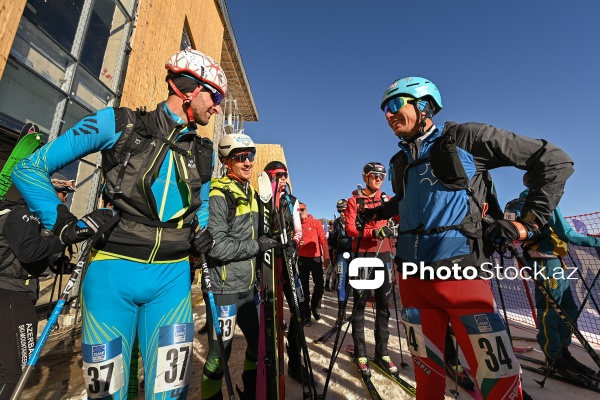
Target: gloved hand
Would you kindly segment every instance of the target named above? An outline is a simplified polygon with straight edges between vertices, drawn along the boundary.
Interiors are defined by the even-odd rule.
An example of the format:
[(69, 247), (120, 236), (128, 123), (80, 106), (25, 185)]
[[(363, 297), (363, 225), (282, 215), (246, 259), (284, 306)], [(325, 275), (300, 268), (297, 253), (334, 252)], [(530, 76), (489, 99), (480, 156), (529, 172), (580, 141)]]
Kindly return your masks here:
[(207, 228), (203, 228), (196, 234), (192, 241), (192, 245), (191, 254), (196, 257), (199, 257), (202, 253), (207, 253), (213, 248), (214, 244), (214, 238), (210, 232)]
[(259, 250), (260, 252), (264, 252), (269, 250), (277, 246), (277, 240), (273, 239), (266, 235), (263, 235), (257, 239), (257, 242), (259, 246)]
[(531, 240), (540, 234), (538, 227), (534, 224), (518, 220), (517, 221), (497, 220), (486, 230), (485, 235), (488, 241), (500, 252), (504, 253), (507, 245), (517, 240)]
[(384, 226), (380, 228), (374, 231), (373, 230), (373, 235), (375, 238), (382, 239), (393, 237), (394, 233), (392, 229), (387, 226)]
[(66, 245), (70, 245), (81, 242), (93, 236), (100, 228), (103, 225), (115, 215), (116, 211), (108, 208), (103, 208), (95, 210), (78, 220), (71, 220), (64, 225), (61, 229), (59, 235), (61, 242)]
[(49, 267), (51, 271), (55, 274), (61, 274), (61, 266), (63, 270), (62, 273), (66, 273), (67, 266), (70, 261), (69, 257), (62, 253), (56, 253), (49, 256)]

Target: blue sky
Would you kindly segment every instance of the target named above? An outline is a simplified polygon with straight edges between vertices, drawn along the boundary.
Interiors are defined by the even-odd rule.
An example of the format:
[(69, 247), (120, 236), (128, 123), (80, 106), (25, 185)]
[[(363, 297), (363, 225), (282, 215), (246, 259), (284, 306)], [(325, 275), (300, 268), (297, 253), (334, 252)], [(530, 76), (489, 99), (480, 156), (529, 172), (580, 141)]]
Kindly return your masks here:
[[(379, 106), (383, 92), (395, 79), (407, 76), (423, 76), (434, 82), (440, 91), (445, 108), (433, 119), (438, 126), (447, 121), (486, 123), (527, 136), (546, 139), (565, 150), (575, 161), (575, 174), (569, 179), (560, 206), (565, 216), (600, 211), (598, 148), (600, 131), (595, 117), (600, 104), (600, 54), (598, 50), (600, 3), (594, 0), (576, 0), (568, 2), (529, 1), (433, 0), (425, 2), (401, 0), (350, 1), (316, 0), (291, 1), (257, 0), (227, 0), (228, 10), (259, 114), (259, 121), (245, 124), (245, 130), (257, 143), (280, 143), (284, 148), (295, 194), (315, 217), (332, 218), (337, 199), (350, 197), (357, 184), (362, 182), (361, 169), (368, 161), (379, 161), (386, 165), (397, 149), (397, 139), (387, 125)], [(493, 170), (501, 205), (518, 196), (523, 187), (522, 172), (513, 168)], [(383, 190), (392, 195), (391, 185), (386, 181)]]

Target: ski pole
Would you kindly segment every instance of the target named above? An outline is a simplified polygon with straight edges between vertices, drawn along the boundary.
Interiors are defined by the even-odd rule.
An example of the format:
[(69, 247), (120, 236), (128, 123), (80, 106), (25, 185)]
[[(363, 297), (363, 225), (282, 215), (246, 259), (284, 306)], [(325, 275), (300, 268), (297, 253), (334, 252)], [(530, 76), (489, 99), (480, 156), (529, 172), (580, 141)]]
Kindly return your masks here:
[[(357, 301), (354, 302), (353, 306), (353, 310), (350, 317), (349, 322), (345, 330), (340, 343), (340, 347), (336, 349), (335, 344), (329, 366), (327, 370), (327, 374), (326, 385), (328, 384), (331, 374), (333, 366), (339, 354), (341, 348), (341, 344), (344, 340), (351, 325), (354, 317), (362, 300), (365, 290), (358, 290), (359, 294)], [(383, 243), (382, 240), (379, 245), (376, 253), (374, 258), (377, 258)], [(336, 343), (342, 328), (341, 324), (338, 333), (336, 336)], [(326, 394), (327, 385), (324, 390), (323, 394), (321, 398), (324, 399)], [(357, 248), (355, 256), (358, 256), (358, 248), (360, 243), (357, 243)], [(370, 279), (372, 271), (374, 273), (374, 269), (370, 270), (368, 278)], [(346, 302), (348, 298), (347, 295)], [(364, 228), (363, 233), (364, 235)]]
[(115, 212), (112, 218), (99, 228), (99, 230), (89, 239), (85, 242), (86, 246), (82, 246), (82, 254), (73, 271), (56, 305), (51, 314), (45, 327), (28, 360), (27, 364), (20, 377), (11, 395), (10, 400), (15, 400), (19, 399), (29, 378), (33, 371), (43, 348), (65, 304), (69, 297), (70, 292), (79, 278), (87, 262), (94, 244), (103, 234), (117, 222), (119, 218), (119, 214)]
[(524, 268), (523, 268), (534, 282), (536, 286), (546, 298), (549, 303), (555, 308), (559, 316), (565, 323), (570, 331), (574, 334), (596, 364), (600, 368), (600, 357), (593, 349), (574, 323), (564, 311), (564, 310), (544, 285), (544, 284), (536, 280), (525, 266), (528, 265), (523, 255), (518, 252), (512, 242), (506, 245), (510, 252), (515, 256), (517, 260)]
[(235, 400), (235, 395), (233, 389), (232, 382), (228, 365), (228, 357), (224, 348), (221, 326), (218, 317), (218, 315), (211, 284), (210, 275), (206, 259), (205, 254), (201, 252), (200, 257), (202, 276), (207, 291), (207, 295), (209, 302), (209, 306), (213, 321), (213, 325), (217, 336), (217, 340), (219, 351), (221, 358), (221, 363), (224, 372), (229, 399), (231, 400)]
[[(400, 329), (398, 311), (396, 297), (395, 284), (393, 279), (392, 281), (392, 294), (394, 305), (395, 313), (399, 344), (401, 359), (401, 364), (400, 364), (403, 369), (409, 366), (404, 360)], [(390, 237), (390, 245), (392, 248), (394, 247)], [(392, 272), (395, 277), (395, 273), (393, 270), (393, 260), (392, 262)]]
[[(330, 361), (329, 367), (327, 369), (327, 374), (323, 392), (324, 393), (318, 397), (321, 399), (325, 399), (330, 379), (333, 366), (337, 357), (336, 350), (339, 354), (338, 345), (340, 336), (343, 325), (343, 322), (349, 297), (349, 277), (346, 273), (346, 280), (345, 284), (346, 292), (346, 296), (344, 300), (336, 322), (336, 336), (334, 342), (332, 355)], [(359, 251), (361, 242), (364, 235), (364, 223), (362, 228), (359, 232), (357, 240), (355, 252), (352, 259), (358, 258)], [(348, 321), (351, 322), (351, 319)], [(341, 342), (340, 345), (341, 348)]]
[[(562, 350), (566, 345), (567, 339), (570, 338), (570, 335), (564, 338), (556, 354), (558, 354), (552, 360), (547, 369), (544, 375), (544, 379), (541, 382), (534, 379), (533, 380), (537, 383), (543, 388), (546, 380), (550, 373), (550, 372), (555, 364), (559, 354), (562, 354)], [(577, 321), (587, 302), (589, 298), (593, 299), (591, 296), (591, 289), (587, 293), (585, 298), (577, 312), (574, 321)], [(595, 276), (590, 287), (593, 287), (596, 283), (600, 276), (600, 269)]]

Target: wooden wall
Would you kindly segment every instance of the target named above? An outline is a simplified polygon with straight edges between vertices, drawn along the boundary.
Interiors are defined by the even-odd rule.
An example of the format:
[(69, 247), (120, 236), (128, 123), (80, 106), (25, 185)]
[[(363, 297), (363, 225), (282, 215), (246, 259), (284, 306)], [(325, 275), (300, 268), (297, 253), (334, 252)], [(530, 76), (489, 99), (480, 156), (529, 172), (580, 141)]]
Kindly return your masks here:
[[(251, 184), (254, 188), (258, 187), (257, 183), (258, 175), (270, 161), (282, 161), (287, 167), (284, 151), (282, 146), (278, 144), (256, 144), (257, 151), (252, 173)], [(288, 177), (288, 181), (291, 188), (291, 178), (293, 174), (293, 169)]]
[[(165, 80), (166, 72), (164, 67), (166, 60), (180, 48), (181, 39), (185, 23), (195, 48), (207, 54), (219, 62), (223, 43), (224, 27), (215, 0), (196, 0), (180, 1), (158, 0), (140, 0), (137, 25), (132, 40), (132, 48), (124, 84), (121, 106), (132, 107), (146, 106), (149, 110), (155, 108), (156, 104), (166, 99), (168, 92)], [(202, 136), (213, 137), (214, 121), (214, 116), (206, 127), (199, 127), (199, 131)]]
[(2, 0), (0, 3), (0, 78), (1, 78), (13, 43), (24, 8), (26, 4), (26, 0)]

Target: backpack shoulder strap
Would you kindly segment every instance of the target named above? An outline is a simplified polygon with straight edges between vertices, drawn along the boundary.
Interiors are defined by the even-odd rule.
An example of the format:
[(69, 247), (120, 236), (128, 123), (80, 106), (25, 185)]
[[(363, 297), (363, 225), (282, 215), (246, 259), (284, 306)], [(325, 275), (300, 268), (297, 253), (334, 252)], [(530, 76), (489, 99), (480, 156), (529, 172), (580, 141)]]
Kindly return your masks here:
[(224, 196), (226, 200), (228, 208), (228, 211), (226, 219), (228, 225), (231, 225), (235, 217), (237, 208), (235, 196), (231, 190), (219, 187), (212, 187), (211, 190), (217, 190), (221, 192)]

